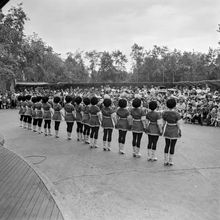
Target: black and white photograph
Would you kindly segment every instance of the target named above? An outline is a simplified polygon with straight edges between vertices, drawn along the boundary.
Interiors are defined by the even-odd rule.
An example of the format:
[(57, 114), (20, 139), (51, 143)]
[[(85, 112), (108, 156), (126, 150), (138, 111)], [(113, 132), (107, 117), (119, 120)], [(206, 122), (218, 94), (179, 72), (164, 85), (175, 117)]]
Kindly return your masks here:
[(214, 0), (67, 0), (0, 0), (0, 220), (220, 220), (220, 215), (220, 0)]

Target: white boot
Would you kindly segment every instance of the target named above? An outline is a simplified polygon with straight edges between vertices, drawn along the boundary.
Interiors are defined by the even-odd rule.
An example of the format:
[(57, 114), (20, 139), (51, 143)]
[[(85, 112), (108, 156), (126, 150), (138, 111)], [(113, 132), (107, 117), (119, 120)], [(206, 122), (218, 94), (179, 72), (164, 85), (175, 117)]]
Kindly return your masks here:
[(77, 132), (77, 141), (80, 141), (79, 132)]
[(125, 154), (124, 149), (124, 144), (120, 143), (119, 148), (119, 153), (121, 154)]
[(51, 136), (52, 136), (51, 129), (48, 129), (48, 135)]
[(69, 132), (67, 132), (67, 139), (69, 140), (73, 139), (71, 137), (71, 133)]
[(157, 158), (155, 154), (156, 150), (152, 150), (152, 154), (151, 159), (153, 161), (157, 161)]
[(173, 160), (173, 154), (169, 154), (169, 162), (168, 162), (170, 166), (174, 165)]
[(41, 134), (42, 132), (41, 131), (41, 127), (38, 127), (38, 133)]
[(133, 146), (133, 157), (136, 157), (136, 148), (137, 147)]
[(140, 150), (140, 148), (136, 147), (136, 157), (139, 158), (141, 157)]
[(47, 129), (44, 129), (44, 135), (47, 136), (48, 134), (47, 133)]
[(94, 148), (98, 148), (97, 141), (97, 139), (94, 139)]
[(107, 150), (110, 151), (111, 151), (111, 142), (108, 142)]
[(164, 156), (164, 164), (165, 166), (169, 165), (168, 158), (168, 153), (165, 153)]
[(37, 126), (33, 125), (33, 132), (36, 132), (36, 127)]
[(103, 150), (106, 151), (107, 149), (106, 145), (106, 141), (103, 141)]
[(148, 149), (147, 154), (147, 160), (150, 161), (151, 161), (152, 157), (152, 150), (150, 149)]
[(94, 148), (94, 139), (92, 137), (90, 140), (90, 148)]
[(55, 137), (58, 138), (59, 138), (58, 131), (59, 130), (55, 130)]
[(84, 140), (83, 135), (82, 133), (79, 134), (80, 140), (82, 142)]
[(86, 135), (86, 139), (85, 142), (86, 144), (90, 144), (89, 137), (89, 135)]

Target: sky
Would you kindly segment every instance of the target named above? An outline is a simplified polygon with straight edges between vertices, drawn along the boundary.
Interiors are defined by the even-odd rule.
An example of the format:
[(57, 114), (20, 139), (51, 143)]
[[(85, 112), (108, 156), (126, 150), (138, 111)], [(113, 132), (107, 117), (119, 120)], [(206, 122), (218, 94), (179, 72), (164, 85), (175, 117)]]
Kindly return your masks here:
[(23, 2), (23, 7), (30, 20), (25, 23), (25, 33), (30, 36), (34, 32), (38, 34), (48, 45), (52, 46), (55, 52), (60, 53), (62, 57), (65, 57), (67, 52), (98, 50), (96, 51), (112, 51), (119, 49), (129, 57), (131, 50), (131, 46), (135, 43), (143, 47), (147, 50), (152, 49), (153, 45), (166, 46), (173, 51), (174, 48), (185, 51), (207, 52), (210, 47), (217, 48), (220, 38), (220, 34), (216, 31), (220, 22), (220, 0), (36, 0), (11, 0), (3, 9), (4, 13), (12, 6), (16, 6), (18, 3)]

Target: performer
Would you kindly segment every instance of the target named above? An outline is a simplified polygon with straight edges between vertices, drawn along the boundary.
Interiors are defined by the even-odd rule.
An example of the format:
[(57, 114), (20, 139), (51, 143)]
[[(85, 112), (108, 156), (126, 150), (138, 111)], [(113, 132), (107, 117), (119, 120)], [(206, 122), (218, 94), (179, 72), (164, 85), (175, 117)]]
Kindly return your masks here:
[(91, 105), (89, 109), (90, 119), (89, 118), (89, 123), (91, 128), (90, 139), (90, 148), (95, 148), (99, 147), (97, 145), (98, 134), (100, 125), (101, 118), (101, 114), (100, 109), (97, 105), (99, 100), (98, 99), (98, 98), (94, 96), (94, 97), (91, 98)]
[(43, 116), (44, 122), (44, 132), (45, 136), (52, 136), (51, 129), (51, 121), (52, 115), (51, 110), (51, 106), (48, 102), (49, 98), (48, 96), (44, 96), (42, 99)]
[[(112, 102), (110, 98), (105, 98), (103, 102), (104, 108), (103, 106), (101, 110), (102, 114), (102, 125), (104, 134), (103, 135), (103, 150), (106, 151), (110, 151), (111, 149), (112, 134), (114, 126), (113, 119), (114, 121), (114, 113), (115, 113), (112, 107), (111, 108)], [(107, 144), (106, 146), (106, 142), (107, 140)]]
[(131, 127), (133, 138), (132, 142), (133, 150), (133, 157), (141, 158), (140, 149), (141, 141), (143, 133), (146, 127), (146, 115), (144, 111), (141, 107), (141, 99), (137, 98), (136, 98), (132, 101), (132, 105), (133, 107), (130, 112), (131, 117), (133, 122)]
[(19, 121), (20, 119), (20, 127), (22, 127), (23, 117), (24, 117), (23, 112), (22, 104), (23, 100), (22, 102), (22, 97), (20, 94), (17, 98), (18, 102), (18, 104), (17, 104), (19, 108), (19, 113), (20, 117)]
[(84, 138), (84, 140), (86, 144), (90, 144), (89, 140), (90, 132), (90, 127), (89, 122), (90, 118), (89, 114), (90, 104), (90, 99), (88, 97), (84, 97), (86, 98), (83, 98), (83, 103), (84, 105), (82, 109), (83, 114), (82, 117), (82, 121), (84, 128), (83, 132)]
[(181, 137), (181, 127), (180, 123), (181, 119), (181, 115), (177, 112), (174, 109), (176, 105), (176, 102), (174, 98), (172, 98), (167, 100), (166, 105), (167, 106), (169, 110), (165, 111), (162, 113), (162, 117), (165, 123), (163, 134), (163, 135), (165, 138), (164, 160), (164, 166), (168, 165), (172, 166), (173, 164), (173, 157), (175, 149), (175, 144), (176, 146), (177, 139)]
[(26, 117), (27, 129), (30, 130), (31, 130), (32, 116), (32, 106), (33, 104), (31, 100), (31, 95), (26, 95), (26, 102), (27, 102), (25, 115)]
[(72, 97), (68, 95), (65, 98), (66, 104), (64, 106), (65, 115), (65, 119), (67, 126), (67, 139), (70, 140), (72, 139), (71, 135), (72, 133), (72, 129), (74, 124), (75, 118), (75, 109), (73, 105), (71, 104), (72, 100)]
[(27, 127), (27, 114), (26, 116), (27, 105), (26, 96), (23, 96), (22, 99), (22, 106), (23, 112), (22, 110), (23, 120), (23, 128), (26, 129)]
[(60, 103), (61, 99), (59, 98), (61, 97), (55, 96), (53, 100), (53, 107), (54, 113), (52, 117), (53, 122), (54, 120), (55, 126), (54, 124), (55, 136), (57, 138), (59, 138), (58, 132), (59, 134), (59, 129), (60, 123), (62, 119), (61, 115), (61, 111), (62, 107)]
[(42, 104), (41, 102), (42, 98), (41, 96), (37, 96), (36, 99), (35, 108), (36, 106), (36, 116), (38, 129), (38, 133), (41, 134), (42, 132), (41, 130), (43, 118)]
[(119, 107), (116, 112), (117, 124), (116, 122), (115, 128), (118, 129), (119, 133), (118, 139), (119, 149), (119, 153), (121, 154), (125, 154), (124, 147), (125, 142), (126, 138), (126, 135), (129, 128), (128, 119), (128, 118), (130, 114), (127, 108), (127, 100), (123, 98), (121, 99), (119, 99), (118, 104)]
[(34, 132), (38, 131), (36, 130), (37, 122), (37, 118), (36, 114), (37, 116), (36, 107), (37, 97), (32, 97), (32, 104), (33, 102), (32, 108), (32, 112), (33, 126), (33, 132)]
[(146, 115), (147, 122), (146, 123), (147, 125), (146, 132), (148, 135), (148, 161), (157, 161), (157, 158), (155, 154), (159, 137), (162, 133), (162, 132), (161, 113), (155, 111), (157, 108), (157, 103), (156, 101), (153, 101), (149, 102), (149, 108), (150, 110)]
[(83, 139), (83, 128), (82, 117), (82, 113), (83, 107), (81, 103), (82, 102), (82, 98), (79, 96), (77, 96), (74, 101), (75, 103), (76, 116), (77, 130), (76, 128), (77, 136), (77, 141), (82, 141)]

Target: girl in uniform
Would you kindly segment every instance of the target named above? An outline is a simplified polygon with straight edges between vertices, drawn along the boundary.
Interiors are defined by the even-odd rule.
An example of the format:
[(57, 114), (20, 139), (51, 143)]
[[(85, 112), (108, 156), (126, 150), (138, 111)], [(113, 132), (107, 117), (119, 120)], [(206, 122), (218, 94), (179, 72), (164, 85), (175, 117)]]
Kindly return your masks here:
[(90, 99), (87, 97), (86, 96), (83, 100), (83, 103), (84, 105), (82, 109), (82, 121), (84, 128), (83, 132), (84, 138), (84, 140), (86, 144), (90, 144), (89, 140), (90, 130), (89, 120), (90, 120), (89, 112), (90, 106)]
[[(104, 132), (103, 139), (103, 150), (105, 151), (109, 151), (111, 150), (111, 146), (112, 134), (114, 126), (113, 119), (114, 121), (114, 111), (111, 107), (112, 103), (111, 99), (107, 98), (103, 100), (103, 104), (105, 106), (101, 109), (102, 115), (102, 126), (104, 130), (102, 131)], [(106, 146), (106, 142), (107, 140), (107, 144)]]
[(65, 116), (64, 116), (67, 126), (67, 139), (69, 140), (73, 139), (71, 137), (72, 129), (74, 124), (75, 118), (75, 109), (73, 105), (71, 104), (72, 100), (72, 97), (68, 95), (65, 98), (66, 104), (64, 106)]
[(89, 123), (91, 128), (90, 139), (90, 148), (95, 148), (99, 147), (97, 145), (98, 134), (100, 125), (101, 118), (101, 114), (100, 109), (97, 105), (98, 103), (98, 98), (94, 96), (94, 97), (91, 98), (91, 105), (89, 109), (90, 119), (89, 118)]
[(146, 119), (144, 110), (141, 107), (141, 99), (137, 98), (135, 98), (132, 102), (132, 107), (134, 107), (130, 110), (130, 114), (133, 122), (131, 127), (133, 138), (132, 142), (133, 150), (133, 156), (139, 158), (140, 158), (141, 154), (140, 153), (140, 148), (142, 136), (144, 131), (145, 131), (146, 125)]
[(20, 96), (17, 97), (19, 110), (20, 120), (19, 118), (20, 122), (20, 127), (22, 127), (23, 118), (23, 114), (22, 101), (22, 96), (18, 95)]
[(48, 96), (44, 96), (42, 99), (43, 116), (44, 122), (44, 132), (45, 136), (52, 136), (51, 131), (51, 119), (52, 117), (51, 106), (48, 102), (49, 99)]
[(83, 107), (81, 103), (82, 102), (82, 98), (79, 96), (77, 96), (74, 101), (75, 101), (76, 118), (77, 127), (76, 131), (77, 133), (77, 141), (82, 141), (83, 137), (83, 131), (82, 116), (82, 111)]
[(42, 132), (41, 130), (43, 118), (42, 104), (41, 102), (42, 98), (41, 96), (37, 96), (36, 101), (35, 108), (36, 106), (36, 116), (38, 129), (38, 133), (41, 134)]
[(33, 102), (32, 108), (32, 112), (33, 126), (33, 132), (36, 132), (37, 120), (36, 115), (37, 111), (36, 113), (36, 107), (37, 97), (32, 97), (32, 104)]
[(121, 154), (125, 154), (124, 147), (125, 142), (126, 138), (126, 135), (129, 128), (128, 119), (128, 118), (130, 114), (127, 108), (127, 100), (123, 98), (121, 99), (119, 99), (118, 104), (119, 107), (116, 112), (117, 124), (116, 122), (115, 128), (118, 129), (119, 133), (118, 139), (119, 147), (119, 153)]
[(22, 108), (23, 122), (23, 128), (26, 129), (27, 127), (27, 119), (26, 112), (27, 108), (26, 110), (27, 107), (26, 96), (23, 96), (22, 99)]
[(58, 132), (59, 134), (59, 129), (60, 123), (62, 119), (61, 114), (62, 106), (60, 105), (60, 101), (61, 101), (60, 97), (56, 96), (55, 96), (53, 100), (53, 107), (54, 113), (52, 117), (52, 119), (54, 122), (55, 137), (58, 138), (59, 138)]
[(28, 130), (31, 130), (32, 118), (32, 106), (33, 104), (31, 100), (31, 95), (27, 95), (26, 98), (27, 103), (26, 107), (26, 111), (25, 113), (27, 126)]
[(155, 155), (157, 144), (159, 137), (162, 133), (161, 115), (160, 113), (155, 111), (157, 108), (157, 103), (156, 101), (152, 101), (150, 102), (149, 103), (149, 107), (150, 111), (146, 114), (147, 125), (146, 132), (148, 135), (148, 161), (157, 161), (156, 155)]
[(181, 119), (181, 115), (177, 112), (174, 109), (176, 105), (176, 102), (174, 98), (172, 98), (167, 100), (166, 104), (169, 110), (165, 111), (162, 113), (162, 117), (165, 123), (163, 134), (163, 135), (165, 138), (164, 160), (164, 166), (168, 165), (172, 166), (173, 164), (173, 157), (175, 149), (175, 144), (176, 146), (177, 139), (181, 137), (181, 128), (180, 123)]

